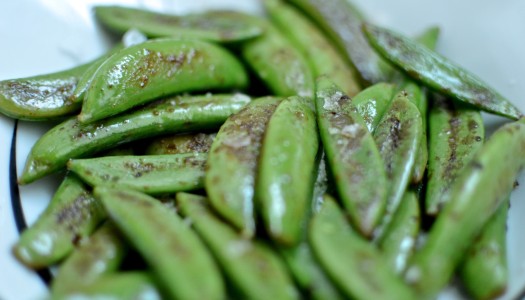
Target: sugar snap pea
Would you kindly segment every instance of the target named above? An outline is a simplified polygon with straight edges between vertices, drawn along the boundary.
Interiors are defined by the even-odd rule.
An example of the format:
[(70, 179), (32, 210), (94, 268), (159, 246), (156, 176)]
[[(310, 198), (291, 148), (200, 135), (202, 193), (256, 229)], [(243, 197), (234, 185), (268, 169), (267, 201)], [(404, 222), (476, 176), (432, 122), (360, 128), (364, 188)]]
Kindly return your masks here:
[(57, 273), (52, 283), (51, 291), (53, 298), (58, 299), (70, 294), (78, 288), (88, 285), (105, 275), (116, 271), (128, 250), (128, 247), (118, 231), (111, 222), (106, 222), (99, 228), (83, 243), (61, 264)]
[(172, 299), (223, 299), (225, 294), (223, 279), (211, 255), (196, 235), (183, 221), (178, 215), (167, 209), (157, 200), (142, 193), (130, 190), (126, 191), (113, 189), (99, 186), (94, 189), (94, 194), (103, 204), (112, 220), (151, 267), (154, 274)]
[(343, 213), (332, 198), (326, 196), (320, 212), (313, 217), (309, 234), (310, 243), (321, 264), (332, 279), (346, 296), (353, 299), (416, 299), (411, 291), (386, 263), (383, 257), (376, 247), (356, 233), (347, 222)]
[(28, 267), (38, 269), (52, 265), (62, 260), (74, 249), (76, 245), (89, 236), (94, 229), (105, 219), (106, 215), (99, 201), (95, 199), (85, 185), (75, 175), (67, 175), (56, 191), (48, 206), (33, 224), (23, 232), (13, 248), (13, 253), (18, 260)]
[(164, 136), (152, 140), (145, 150), (145, 154), (150, 155), (175, 154), (184, 153), (208, 153), (216, 134), (217, 133), (198, 133), (196, 134), (187, 134)]
[(425, 200), (426, 205), (424, 210), (430, 215), (437, 215), (443, 206), (451, 187), (459, 174), (468, 163), (483, 144), (485, 137), (483, 121), (481, 114), (478, 110), (435, 94), (429, 116), (429, 159), (427, 188)]
[(217, 128), (233, 113), (250, 101), (250, 97), (240, 94), (228, 95), (183, 96), (170, 97), (128, 114), (89, 124), (80, 124), (76, 118), (69, 119), (53, 128), (42, 136), (33, 147), (27, 159), (25, 168), (19, 180), (19, 184), (26, 184), (64, 168), (69, 159), (85, 157), (97, 152), (123, 143), (166, 133), (178, 133), (200, 130)]
[(352, 222), (359, 232), (366, 236), (370, 236), (382, 218), (386, 202), (386, 180), (385, 169), (378, 150), (373, 138), (349, 97), (342, 92), (338, 87), (325, 77), (321, 77), (317, 81), (316, 101), (317, 115), (321, 139), (326, 153), (327, 161), (333, 173), (338, 193), (341, 198), (345, 208), (350, 215)]
[(377, 83), (359, 92), (356, 96), (352, 98), (352, 102), (365, 122), (369, 131), (373, 133), (384, 113), (390, 105), (390, 103), (395, 94), (395, 87), (393, 84), (383, 83)]
[(484, 225), (504, 201), (512, 190), (518, 173), (525, 164), (525, 117), (518, 121), (507, 124), (499, 128), (479, 150), (454, 182), (447, 203), (430, 230), (425, 244), (413, 257), (405, 274), (405, 278), (422, 298), (430, 298), (435, 296), (447, 283), (466, 252)]
[(163, 39), (158, 39), (131, 46), (120, 51), (105, 61), (96, 72), (86, 93), (81, 112), (78, 118), (80, 122), (87, 123), (102, 119), (120, 113), (133, 107), (163, 96), (184, 92), (215, 89), (241, 89), (247, 85), (248, 81), (247, 75), (242, 65), (233, 55), (223, 48), (207, 42), (195, 40)]
[(191, 219), (193, 226), (213, 253), (226, 275), (241, 293), (245, 299), (297, 299), (298, 295), (291, 279), (281, 259), (267, 246), (261, 242), (243, 238), (236, 230), (213, 214), (207, 204), (207, 199), (201, 196), (184, 193), (177, 193), (177, 202), (182, 214)]
[(415, 79), (444, 94), (475, 106), (485, 111), (503, 116), (512, 119), (518, 119), (524, 114), (508, 100), (476, 76), (442, 56), (422, 45), (393, 31), (370, 24), (365, 24), (363, 29), (369, 41), (376, 51), (382, 55), (392, 63)]
[(244, 13), (233, 11), (209, 11), (202, 13), (179, 15), (174, 15), (166, 14), (154, 11), (121, 6), (95, 6), (94, 10), (97, 21), (112, 31), (121, 34), (132, 28), (137, 29), (150, 37), (170, 37), (199, 39), (217, 42), (239, 42), (259, 36), (263, 33), (263, 29), (251, 20), (253, 17)]
[(111, 186), (117, 188), (129, 188), (149, 194), (153, 194), (173, 193), (181, 191), (190, 191), (203, 188), (204, 184), (204, 171), (207, 155), (203, 153), (186, 153), (182, 154), (160, 155), (125, 156), (103, 157), (83, 159), (74, 159), (69, 161), (67, 165), (68, 169), (76, 173), (79, 177), (92, 186), (103, 185)]
[(352, 97), (360, 91), (359, 76), (350, 64), (343, 57), (329, 39), (317, 26), (298, 10), (292, 6), (280, 0), (267, 0), (263, 2), (271, 20), (303, 54), (309, 62), (315, 77), (325, 75), (332, 80), (348, 95)]
[(254, 100), (238, 112), (229, 117), (221, 127), (212, 145), (209, 153), (205, 178), (205, 187), (211, 204), (219, 214), (248, 236), (252, 236), (255, 231), (254, 208), (255, 202), (255, 177), (257, 173), (257, 162), (263, 137), (267, 124), (279, 103), (282, 99), (274, 97), (262, 97)]
[(314, 104), (311, 98), (296, 96), (292, 96), (281, 101), (269, 121), (265, 132), (260, 154), (255, 193), (256, 205), (266, 227), (266, 230), (272, 239), (278, 243), (284, 245), (292, 246), (297, 244), (303, 236), (306, 225), (305, 221), (310, 209), (315, 171), (316, 157), (319, 143)]

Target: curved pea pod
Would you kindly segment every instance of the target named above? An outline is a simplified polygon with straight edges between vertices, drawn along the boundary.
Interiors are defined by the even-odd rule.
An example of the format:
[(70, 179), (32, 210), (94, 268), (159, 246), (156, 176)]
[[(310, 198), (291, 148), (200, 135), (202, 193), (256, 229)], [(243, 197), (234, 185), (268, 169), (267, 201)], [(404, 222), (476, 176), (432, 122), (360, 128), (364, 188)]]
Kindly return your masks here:
[(57, 274), (53, 280), (51, 290), (53, 298), (61, 298), (69, 294), (77, 289), (90, 284), (107, 274), (115, 272), (119, 266), (128, 250), (128, 246), (121, 236), (119, 232), (111, 222), (107, 222), (94, 232), (92, 236), (79, 246), (59, 267)]
[(352, 98), (352, 102), (356, 109), (363, 119), (366, 124), (369, 131), (373, 133), (384, 113), (388, 108), (392, 99), (395, 95), (395, 87), (393, 84), (385, 83), (377, 83), (365, 89)]
[(106, 215), (102, 206), (91, 194), (85, 185), (76, 177), (69, 174), (62, 182), (45, 210), (38, 218), (35, 223), (23, 232), (13, 248), (13, 252), (16, 258), (25, 265), (31, 268), (37, 269), (49, 266), (60, 261), (68, 255), (75, 247), (80, 242), (90, 235), (97, 225), (105, 219)]
[(349, 98), (327, 78), (323, 77), (317, 80), (316, 102), (318, 123), (322, 142), (325, 150), (328, 164), (333, 174), (337, 191), (346, 210), (349, 214), (352, 222), (359, 232), (366, 236), (370, 236), (381, 220), (384, 212), (386, 202), (386, 180), (385, 169), (377, 147), (371, 134)]
[(198, 133), (196, 134), (185, 134), (165, 136), (152, 140), (145, 150), (145, 154), (150, 155), (179, 154), (182, 153), (207, 153), (211, 147), (211, 145), (217, 133)]
[(274, 25), (263, 19), (259, 19), (260, 24), (264, 27), (264, 35), (244, 43), (240, 46), (240, 54), (246, 63), (275, 96), (290, 96), (297, 95), (309, 97), (313, 97), (314, 89), (314, 76), (306, 59), (302, 54)]
[(96, 187), (94, 191), (95, 196), (100, 199), (107, 211), (108, 215), (150, 266), (170, 298), (177, 299), (223, 299), (225, 294), (223, 279), (216, 264), (208, 251), (198, 237), (177, 214), (163, 206), (159, 201), (142, 193), (130, 190), (125, 191), (102, 187)]
[(421, 221), (418, 200), (415, 193), (411, 190), (407, 190), (404, 195), (402, 200), (398, 208), (393, 217), (390, 225), (379, 242), (378, 245), (389, 267), (400, 275), (405, 269), (409, 260), (413, 253), (415, 248), (417, 236), (420, 230), (420, 223)]
[(80, 124), (76, 118), (71, 118), (56, 126), (42, 136), (34, 145), (27, 159), (23, 173), (19, 179), (19, 184), (26, 184), (64, 168), (69, 159), (85, 157), (97, 152), (128, 142), (157, 135), (169, 133), (177, 133), (217, 128), (233, 113), (249, 102), (250, 98), (244, 95), (239, 94), (235, 95), (195, 96), (174, 97), (168, 98), (131, 113), (91, 124)]
[(120, 51), (104, 62), (96, 72), (86, 93), (81, 112), (78, 118), (81, 123), (90, 123), (122, 112), (161, 97), (183, 92), (216, 89), (242, 89), (247, 85), (248, 79), (244, 68), (236, 58), (224, 48), (207, 42), (195, 40), (165, 39), (158, 39), (131, 46)]
[(499, 128), (479, 150), (469, 164), (465, 166), (451, 187), (447, 203), (430, 230), (424, 245), (413, 257), (405, 274), (405, 278), (422, 297), (430, 298), (436, 295), (448, 282), (464, 256), (483, 227), (511, 192), (518, 174), (525, 164), (525, 117), (518, 121), (507, 124)]
[(182, 214), (192, 221), (192, 225), (215, 256), (225, 274), (236, 288), (242, 294), (244, 299), (297, 299), (298, 295), (292, 281), (287, 272), (286, 268), (278, 255), (267, 246), (259, 241), (252, 240), (243, 238), (234, 228), (222, 221), (212, 213), (205, 197), (183, 193), (177, 193), (177, 202)]
[(291, 246), (296, 245), (302, 237), (305, 230), (306, 221), (310, 208), (315, 178), (316, 158), (319, 143), (314, 105), (311, 98), (294, 96), (282, 100), (269, 120), (264, 136), (259, 159), (255, 193), (256, 205), (271, 238), (279, 244)]
[(258, 36), (263, 33), (263, 29), (254, 22), (253, 17), (244, 13), (232, 11), (211, 11), (200, 13), (181, 15), (174, 15), (166, 14), (154, 11), (121, 6), (95, 6), (94, 10), (97, 21), (112, 31), (121, 34), (132, 28), (137, 29), (149, 37), (168, 37), (198, 39), (222, 43), (241, 42)]
[(445, 203), (451, 188), (456, 180), (458, 175), (483, 145), (485, 134), (482, 116), (478, 110), (435, 94), (429, 116), (429, 156), (428, 177), (425, 202), (426, 204), (426, 213), (430, 215), (437, 215)]
[(366, 86), (380, 82), (386, 82), (392, 77), (394, 72), (393, 68), (378, 55), (374, 51), (369, 44), (361, 29), (361, 25), (365, 18), (358, 8), (346, 0), (289, 0), (294, 4), (300, 8), (306, 15), (315, 20), (319, 27), (323, 29), (352, 63), (355, 68)]
[(309, 238), (312, 247), (322, 266), (334, 282), (339, 287), (346, 297), (354, 299), (416, 299), (409, 287), (394, 272), (386, 263), (383, 257), (377, 248), (355, 232), (347, 222), (343, 213), (332, 198), (325, 196), (325, 200), (320, 211), (314, 216), (310, 225)]
[(267, 124), (279, 103), (282, 99), (273, 97), (265, 97), (254, 100), (238, 112), (229, 117), (221, 127), (211, 147), (208, 158), (205, 179), (205, 188), (213, 208), (224, 218), (234, 226), (239, 229), (247, 236), (252, 236), (255, 231), (254, 208), (255, 202), (255, 179), (257, 172), (259, 154), (263, 137)]
[(309, 62), (315, 78), (325, 75), (332, 80), (348, 95), (352, 97), (358, 93), (361, 89), (359, 82), (359, 77), (353, 68), (338, 51), (336, 47), (322, 31), (317, 26), (298, 10), (292, 6), (280, 0), (267, 0), (263, 2), (271, 20), (302, 53)]
[(204, 182), (205, 167), (207, 156), (206, 154), (192, 153), (185, 153), (183, 154), (161, 155), (127, 156), (105, 157), (82, 159), (74, 159), (69, 161), (67, 165), (68, 169), (76, 173), (79, 177), (92, 186), (103, 185), (126, 189), (130, 188), (139, 191), (149, 194), (153, 194), (173, 193), (181, 191), (190, 191), (203, 188)]
[(466, 254), (459, 269), (459, 275), (462, 281), (463, 285), (471, 296), (476, 299), (493, 299), (503, 294), (506, 290), (509, 278), (509, 272), (507, 263), (506, 246), (506, 229), (507, 215), (509, 207), (509, 199), (507, 199), (498, 209), (484, 227)]
[(393, 64), (404, 71), (411, 77), (446, 95), (475, 106), (485, 111), (513, 119), (519, 119), (523, 114), (512, 103), (476, 76), (426, 47), (412, 40), (390, 30), (366, 23), (363, 29), (370, 43), (376, 50)]
[(387, 202), (385, 214), (378, 229), (374, 234), (376, 239), (380, 239), (384, 232), (391, 222), (392, 218), (398, 207), (409, 183), (414, 165), (417, 148), (420, 138), (422, 125), (419, 111), (415, 105), (409, 100), (407, 92), (401, 91), (395, 96), (386, 112), (384, 114), (373, 135), (383, 161), (387, 179), (386, 185), (387, 193)]

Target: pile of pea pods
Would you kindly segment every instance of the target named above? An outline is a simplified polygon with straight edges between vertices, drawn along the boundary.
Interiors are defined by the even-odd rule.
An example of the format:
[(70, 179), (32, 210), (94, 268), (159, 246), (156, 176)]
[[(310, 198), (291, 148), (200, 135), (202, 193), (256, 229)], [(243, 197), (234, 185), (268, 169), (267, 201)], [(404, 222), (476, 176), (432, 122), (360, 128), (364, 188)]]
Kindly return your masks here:
[[(63, 174), (63, 182), (38, 220), (24, 232), (13, 248), (14, 256), (31, 270), (58, 266), (49, 290), (52, 299), (105, 297), (127, 299), (433, 299), (456, 277), (471, 299), (492, 299), (504, 293), (508, 282), (505, 234), (509, 195), (525, 162), (525, 117), (512, 103), (475, 76), (434, 51), (440, 30), (432, 27), (416, 37), (407, 37), (368, 22), (358, 9), (346, 0), (265, 0), (266, 17), (225, 10), (178, 16), (118, 6), (96, 6), (93, 11), (98, 22), (118, 37), (133, 28), (149, 38), (131, 45), (120, 44), (99, 59), (66, 71), (0, 82), (0, 112), (15, 119), (56, 122), (56, 126), (39, 138), (29, 155), (18, 184), (28, 184), (54, 173)], [(509, 120), (486, 140), (481, 111), (501, 115)]]

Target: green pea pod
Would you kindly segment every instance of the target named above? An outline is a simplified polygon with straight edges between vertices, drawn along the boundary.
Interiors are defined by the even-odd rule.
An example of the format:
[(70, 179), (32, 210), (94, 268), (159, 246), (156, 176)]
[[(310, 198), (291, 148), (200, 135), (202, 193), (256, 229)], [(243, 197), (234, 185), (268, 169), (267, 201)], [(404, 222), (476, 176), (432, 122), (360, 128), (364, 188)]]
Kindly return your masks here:
[(315, 180), (316, 157), (319, 143), (314, 105), (311, 98), (294, 96), (285, 99), (279, 104), (269, 121), (265, 132), (258, 164), (259, 168), (256, 183), (255, 198), (259, 213), (262, 217), (268, 233), (273, 240), (282, 245), (294, 246), (300, 241), (305, 230), (307, 216), (310, 210), (313, 188), (312, 184)]
[(464, 258), (459, 270), (459, 274), (464, 286), (470, 295), (475, 299), (492, 299), (496, 298), (504, 293), (507, 287), (509, 276), (506, 251), (506, 229), (507, 215), (509, 207), (509, 199), (507, 199), (499, 208), (483, 228), (481, 233), (470, 247)]
[(430, 215), (437, 215), (445, 203), (451, 188), (456, 180), (458, 175), (471, 160), (483, 144), (485, 134), (482, 116), (478, 110), (471, 107), (463, 105), (441, 96), (435, 95), (429, 116), (429, 155), (428, 178), (425, 201), (426, 205), (426, 213)]
[(314, 89), (314, 76), (306, 59), (296, 47), (272, 24), (261, 18), (259, 21), (264, 28), (264, 35), (244, 43), (240, 46), (240, 54), (246, 63), (270, 90), (274, 95), (281, 96), (290, 96), (297, 95), (309, 97), (313, 97)]
[(395, 95), (395, 86), (387, 83), (377, 83), (365, 89), (352, 98), (352, 102), (365, 122), (369, 131), (373, 133), (380, 121), (384, 113), (390, 105), (391, 101)]
[(68, 169), (76, 173), (79, 177), (92, 186), (103, 185), (111, 186), (117, 188), (129, 188), (149, 194), (153, 194), (173, 193), (181, 191), (190, 191), (203, 188), (204, 184), (204, 169), (207, 157), (207, 154), (189, 153), (183, 154), (135, 156), (99, 157), (100, 158), (78, 159), (70, 160), (67, 165)]
[(402, 200), (398, 208), (393, 217), (390, 225), (379, 242), (378, 245), (386, 260), (389, 267), (400, 275), (405, 269), (409, 259), (413, 253), (415, 248), (417, 236), (420, 230), (420, 212), (418, 200), (415, 193), (409, 189), (404, 195)]
[(292, 6), (280, 0), (267, 0), (263, 2), (271, 20), (302, 53), (309, 62), (315, 78), (325, 75), (331, 79), (348, 95), (352, 97), (360, 91), (359, 77), (353, 68), (338, 51), (336, 47), (322, 31), (317, 26), (298, 10)]
[(141, 271), (130, 271), (105, 275), (87, 285), (80, 286), (66, 295), (62, 295), (60, 299), (93, 299), (116, 300), (135, 300), (139, 299), (158, 300), (163, 299), (161, 294), (158, 290), (155, 278), (147, 272)]
[(104, 275), (115, 272), (120, 265), (128, 249), (127, 245), (120, 235), (118, 231), (111, 222), (107, 222), (94, 232), (92, 236), (78, 247), (60, 266), (56, 276), (53, 280), (51, 290), (53, 298), (61, 298), (84, 286), (89, 285)]
[(366, 23), (363, 29), (370, 43), (376, 50), (393, 64), (405, 71), (408, 75), (430, 87), (444, 94), (475, 106), (485, 111), (513, 119), (519, 119), (523, 114), (512, 103), (473, 74), (453, 63), (448, 59), (420, 44), (390, 30)]
[(198, 133), (196, 134), (188, 134), (164, 136), (155, 139), (149, 144), (145, 150), (145, 154), (150, 155), (178, 154), (185, 153), (208, 153), (212, 143), (217, 133)]
[(415, 161), (415, 157), (422, 127), (421, 118), (419, 111), (415, 105), (410, 101), (406, 92), (402, 91), (397, 94), (391, 102), (390, 106), (384, 114), (374, 133), (374, 138), (383, 161), (387, 176), (387, 199), (386, 212), (381, 224), (375, 234), (375, 239), (380, 239), (384, 232), (391, 222), (392, 218), (398, 207), (409, 183)]
[(83, 183), (73, 175), (68, 175), (60, 185), (47, 207), (32, 226), (23, 231), (19, 239), (13, 247), (13, 252), (16, 258), (25, 265), (31, 268), (38, 269), (52, 265), (60, 261), (68, 255), (78, 243), (87, 238), (100, 222), (107, 217), (100, 203), (91, 194)]
[(233, 89), (246, 87), (248, 81), (246, 72), (241, 64), (233, 55), (223, 48), (207, 42), (195, 40), (163, 39), (158, 39), (131, 46), (120, 51), (105, 61), (96, 72), (86, 93), (81, 112), (78, 118), (81, 123), (90, 123), (120, 113), (138, 105), (149, 102), (157, 98), (183, 92), (216, 89)]
[(244, 41), (258, 36), (263, 33), (263, 29), (253, 21), (253, 17), (244, 13), (232, 11), (210, 11), (202, 13), (180, 15), (182, 16), (161, 13), (154, 11), (121, 6), (95, 6), (94, 10), (97, 21), (115, 33), (122, 34), (132, 28), (137, 29), (149, 37), (167, 37), (199, 39), (215, 42), (227, 43)]
[(207, 204), (207, 199), (201, 196), (182, 193), (177, 193), (177, 200), (181, 213), (192, 220), (192, 225), (215, 256), (225, 274), (236, 288), (242, 294), (244, 299), (297, 299), (298, 295), (283, 263), (277, 255), (268, 247), (260, 242), (243, 238), (230, 226), (213, 214)]
[(263, 137), (267, 124), (279, 103), (281, 98), (265, 97), (254, 100), (238, 112), (229, 117), (220, 129), (212, 145), (209, 153), (205, 178), (205, 187), (212, 206), (220, 215), (237, 228), (241, 230), (245, 236), (252, 236), (255, 231), (254, 209), (255, 179), (257, 172), (257, 163)]
[(94, 191), (95, 196), (102, 202), (112, 220), (151, 267), (154, 273), (171, 299), (223, 299), (225, 294), (223, 279), (216, 264), (208, 251), (196, 235), (179, 216), (166, 208), (157, 200), (142, 193), (130, 190), (126, 191), (97, 186)]
[(413, 287), (421, 297), (428, 298), (434, 297), (448, 282), (470, 246), (483, 227), (513, 189), (516, 177), (525, 164), (525, 117), (518, 121), (507, 124), (499, 128), (483, 146), (477, 152), (474, 157), (458, 176), (451, 187), (447, 204), (437, 218), (431, 229), (423, 246), (413, 257), (405, 274), (405, 278)]
[(317, 80), (316, 105), (317, 115), (321, 138), (326, 154), (328, 164), (333, 174), (338, 193), (356, 229), (365, 236), (370, 236), (380, 221), (384, 213), (386, 196), (386, 179), (385, 170), (377, 147), (363, 120), (352, 103), (350, 98), (345, 94), (327, 78), (322, 77)]
[(190, 96), (168, 98), (131, 113), (91, 124), (80, 124), (76, 118), (69, 119), (53, 128), (42, 136), (33, 147), (27, 159), (25, 168), (19, 180), (19, 184), (26, 184), (64, 168), (68, 159), (86, 157), (98, 151), (104, 150), (117, 145), (147, 137), (163, 134), (218, 128), (228, 117), (250, 101), (250, 97), (239, 95)]
[(434, 50), (436, 49), (437, 44), (440, 33), (440, 28), (436, 26), (432, 26), (424, 30), (418, 37), (417, 35), (416, 41), (418, 42), (429, 49)]
[(289, 0), (294, 4), (300, 8), (306, 15), (315, 20), (319, 27), (323, 29), (352, 63), (359, 73), (365, 85), (388, 81), (393, 75), (394, 71), (392, 67), (373, 51), (366, 38), (361, 30), (361, 25), (365, 18), (358, 8), (346, 0)]
[(375, 246), (355, 232), (347, 222), (343, 213), (329, 196), (325, 196), (325, 201), (319, 213), (313, 216), (309, 234), (310, 243), (322, 266), (334, 282), (348, 298), (357, 299), (401, 299), (406, 300), (415, 298), (412, 292), (387, 264), (380, 252)]

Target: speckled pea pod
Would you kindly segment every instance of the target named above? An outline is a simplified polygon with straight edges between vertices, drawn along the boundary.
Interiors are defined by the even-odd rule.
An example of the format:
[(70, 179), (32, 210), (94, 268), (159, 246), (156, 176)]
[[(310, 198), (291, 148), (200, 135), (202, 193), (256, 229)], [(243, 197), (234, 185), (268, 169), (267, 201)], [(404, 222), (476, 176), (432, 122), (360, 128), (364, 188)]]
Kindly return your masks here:
[(111, 222), (107, 222), (94, 232), (92, 236), (83, 243), (61, 264), (55, 277), (52, 282), (51, 293), (54, 299), (62, 298), (73, 292), (78, 288), (88, 285), (105, 275), (115, 272), (119, 266), (128, 250), (128, 246), (121, 236), (119, 232)]
[(329, 39), (319, 28), (302, 13), (292, 6), (280, 0), (265, 0), (263, 2), (271, 20), (302, 53), (309, 62), (315, 77), (325, 75), (332, 80), (348, 95), (352, 97), (358, 93), (361, 89), (359, 82), (360, 79), (353, 68), (339, 52), (335, 45)]
[(310, 209), (316, 165), (316, 158), (319, 144), (314, 103), (311, 98), (292, 96), (281, 101), (269, 121), (265, 132), (259, 158), (255, 193), (256, 205), (265, 225), (267, 232), (274, 241), (282, 245), (294, 246), (300, 241), (306, 229), (306, 220)]
[(310, 225), (309, 238), (312, 247), (322, 266), (334, 282), (339, 287), (346, 297), (353, 299), (415, 299), (411, 290), (394, 272), (388, 265), (377, 248), (354, 231), (333, 199), (325, 195), (325, 200), (319, 213), (314, 216)]
[(145, 154), (150, 155), (179, 154), (182, 153), (207, 153), (211, 147), (211, 145), (217, 133), (198, 133), (196, 134), (185, 134), (165, 136), (157, 138), (152, 140), (145, 150)]
[(212, 206), (223, 218), (242, 231), (245, 236), (252, 236), (255, 232), (255, 179), (257, 172), (259, 155), (263, 137), (267, 124), (279, 103), (282, 99), (273, 97), (265, 97), (254, 100), (238, 112), (229, 117), (221, 127), (212, 145), (209, 153), (205, 178), (205, 187)]
[(459, 174), (462, 170), (470, 161), (483, 144), (485, 134), (482, 116), (478, 110), (435, 94), (429, 116), (429, 156), (428, 177), (425, 201), (425, 210), (427, 214), (435, 216), (440, 212), (448, 196), (451, 187)]
[(86, 93), (81, 112), (78, 118), (81, 123), (90, 123), (122, 112), (161, 97), (183, 92), (187, 92), (203, 90), (213, 90), (242, 89), (248, 84), (248, 78), (243, 66), (235, 57), (224, 48), (207, 42), (195, 40), (165, 39), (158, 39), (131, 46), (120, 51), (105, 61), (96, 72)]
[(388, 81), (394, 75), (394, 69), (387, 63), (372, 49), (363, 33), (361, 29), (361, 25), (365, 18), (358, 8), (346, 0), (289, 0), (295, 5), (299, 7), (302, 11), (316, 22), (329, 36), (352, 63), (359, 73), (364, 85), (368, 85)]
[(185, 153), (183, 154), (159, 155), (127, 156), (103, 157), (83, 159), (74, 159), (69, 161), (67, 165), (68, 169), (76, 174), (83, 180), (92, 186), (103, 185), (124, 189), (132, 189), (153, 195), (160, 194), (195, 190), (203, 188), (204, 184), (205, 165), (208, 155), (203, 153)]
[(290, 96), (297, 95), (309, 97), (313, 97), (314, 91), (314, 76), (306, 59), (298, 49), (271, 23), (263, 19), (259, 19), (259, 23), (264, 27), (264, 35), (244, 43), (240, 46), (240, 54), (246, 63), (274, 95), (281, 96)]
[(386, 185), (387, 193), (387, 199), (386, 212), (379, 228), (374, 234), (376, 239), (380, 239), (385, 229), (389, 226), (409, 183), (415, 161), (415, 157), (420, 137), (421, 129), (422, 125), (419, 111), (415, 105), (409, 100), (406, 92), (402, 91), (397, 94), (391, 102), (390, 106), (384, 114), (373, 135), (384, 164), (382, 169), (386, 170), (387, 181)]
[(280, 257), (267, 246), (258, 241), (243, 238), (233, 227), (218, 218), (207, 205), (207, 199), (201, 196), (182, 193), (177, 193), (177, 202), (182, 214), (192, 220), (192, 225), (205, 243), (213, 253), (225, 274), (240, 293), (244, 299), (298, 299), (298, 294), (290, 277)]
[(393, 84), (383, 83), (377, 83), (365, 89), (352, 98), (352, 102), (365, 122), (369, 131), (373, 133), (380, 121), (384, 113), (390, 105), (391, 101), (395, 95), (395, 87)]
[(412, 40), (390, 30), (366, 23), (363, 30), (374, 49), (399, 68), (403, 70), (411, 77), (444, 94), (475, 106), (485, 111), (513, 119), (519, 119), (523, 114), (512, 103), (476, 76), (426, 47)]
[(173, 299), (223, 299), (225, 295), (225, 289), (222, 277), (216, 264), (208, 251), (198, 237), (177, 214), (167, 209), (157, 200), (142, 193), (130, 190), (125, 191), (102, 187), (96, 187), (94, 191), (95, 196), (102, 202), (107, 211), (109, 216), (133, 246), (150, 266), (169, 297)]
[(432, 298), (448, 283), (455, 270), (479, 233), (500, 205), (504, 203), (514, 186), (517, 175), (525, 164), (525, 117), (518, 121), (507, 124), (499, 128), (479, 150), (453, 183), (447, 203), (430, 230), (424, 245), (413, 257), (405, 274), (405, 278), (422, 298)]
[(74, 175), (67, 175), (57, 190), (48, 206), (31, 227), (27, 228), (13, 247), (13, 253), (18, 260), (28, 267), (38, 269), (52, 265), (60, 261), (68, 255), (75, 247), (80, 242), (90, 235), (97, 225), (105, 219), (106, 215), (102, 206), (91, 194), (85, 185)]
[(415, 193), (409, 189), (404, 195), (402, 200), (398, 208), (393, 217), (390, 225), (378, 243), (378, 245), (385, 258), (386, 262), (390, 268), (400, 275), (405, 269), (409, 259), (412, 255), (415, 248), (417, 236), (420, 230), (420, 212), (418, 200)]
[(459, 275), (464, 286), (470, 295), (475, 299), (493, 299), (502, 295), (506, 290), (509, 278), (509, 272), (507, 263), (506, 230), (507, 217), (509, 208), (509, 199), (507, 199), (499, 208), (483, 228), (481, 233), (470, 247), (464, 258), (459, 270)]
[(121, 6), (95, 6), (94, 12), (98, 22), (110, 30), (118, 34), (122, 34), (132, 28), (137, 29), (149, 37), (168, 37), (198, 39), (224, 43), (241, 42), (258, 36), (263, 33), (263, 29), (254, 22), (252, 16), (241, 12), (229, 11), (211, 11), (200, 13), (181, 15), (173, 15), (161, 13), (160, 12)]
[(385, 209), (386, 191), (386, 180), (385, 169), (375, 142), (365, 123), (348, 97), (327, 78), (322, 77), (317, 80), (316, 102), (318, 123), (323, 146), (325, 150), (328, 164), (332, 172), (339, 196), (356, 229), (365, 236), (370, 236), (381, 220)]
[(86, 157), (100, 151), (128, 142), (157, 135), (169, 133), (177, 133), (209, 129), (217, 129), (228, 117), (250, 101), (249, 97), (237, 93), (237, 95), (194, 96), (174, 97), (168, 98), (131, 113), (91, 124), (80, 124), (76, 118), (69, 119), (46, 132), (34, 145), (26, 161), (26, 166), (19, 180), (19, 184), (26, 184), (64, 168), (69, 159)]

